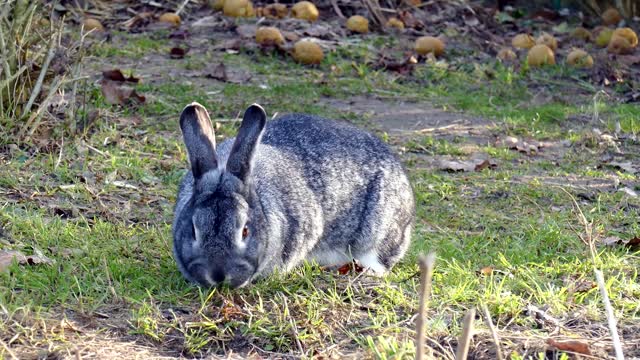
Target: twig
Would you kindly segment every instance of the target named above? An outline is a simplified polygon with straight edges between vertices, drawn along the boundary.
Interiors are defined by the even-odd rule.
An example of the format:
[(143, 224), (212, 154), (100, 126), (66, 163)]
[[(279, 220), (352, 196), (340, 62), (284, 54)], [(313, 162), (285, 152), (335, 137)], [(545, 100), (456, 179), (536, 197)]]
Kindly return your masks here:
[(189, 2), (191, 0), (184, 0), (180, 7), (176, 10), (175, 14), (178, 15), (180, 14), (185, 7)]
[(87, 146), (87, 148), (107, 158), (108, 158), (112, 157), (107, 153), (100, 150), (94, 147), (87, 143), (84, 143), (85, 146)]
[(64, 146), (64, 136), (62, 136), (61, 141), (60, 149), (57, 161), (56, 162), (54, 167), (54, 171), (57, 169), (60, 164), (62, 159), (62, 155)]
[(15, 359), (17, 360), (18, 358), (7, 345), (2, 339), (0, 339), (0, 343), (2, 346), (6, 351), (9, 355), (11, 359)]
[(606, 288), (603, 274), (599, 269), (594, 268), (597, 283), (600, 290), (605, 308), (610, 332), (612, 339), (613, 344), (615, 351), (617, 360), (624, 360), (621, 342), (617, 330), (617, 322), (610, 301)]
[(621, 342), (617, 330), (617, 320), (616, 320), (606, 287), (602, 271), (598, 269), (597, 262), (597, 256), (595, 248), (595, 240), (593, 236), (593, 223), (588, 222), (585, 216), (573, 195), (564, 189), (560, 188), (569, 195), (579, 215), (579, 219), (585, 229), (585, 233), (586, 239), (582, 239), (589, 247), (592, 259), (596, 280), (602, 296), (608, 322), (609, 329), (616, 355), (616, 360), (624, 360)]
[(416, 326), (417, 328), (415, 341), (416, 351), (416, 360), (424, 360), (424, 346), (423, 341), (425, 338), (425, 330), (426, 314), (431, 291), (431, 281), (435, 259), (435, 253), (432, 252), (426, 256), (420, 256), (418, 263), (421, 271), (420, 284), (420, 299), (418, 316), (416, 320)]
[(384, 26), (386, 22), (385, 16), (381, 14), (380, 7), (378, 0), (362, 0), (365, 6), (369, 11), (374, 19), (380, 26)]
[(503, 357), (500, 346), (500, 341), (495, 327), (491, 319), (491, 315), (488, 308), (486, 304), (482, 304), (482, 308), (486, 323), (491, 333), (493, 341), (496, 347), (496, 356), (498, 360), (503, 360)]
[(470, 344), (473, 334), (475, 313), (475, 309), (471, 308), (467, 313), (464, 318), (463, 323), (463, 331), (461, 335), (459, 340), (458, 345), (456, 352), (456, 360), (463, 360), (467, 359)]
[(60, 87), (62, 82), (62, 78), (56, 77), (52, 82), (50, 86), (49, 92), (45, 98), (40, 104), (38, 108), (36, 109), (25, 123), (24, 127), (19, 131), (19, 137), (22, 137), (27, 131), (30, 137), (33, 134), (40, 124), (42, 112), (47, 108), (51, 100)]
[(331, 3), (336, 13), (340, 18), (344, 19), (346, 18), (342, 12), (341, 11), (338, 5), (336, 0), (331, 0)]
[(57, 42), (55, 35), (51, 40), (48, 52), (47, 57), (41, 68), (38, 78), (34, 87), (32, 90), (31, 95), (28, 101), (23, 110), (22, 118), (26, 117), (40, 92), (45, 77), (49, 66), (55, 55), (55, 51)]
[(534, 313), (544, 320), (554, 325), (556, 328), (565, 329), (565, 328), (559, 321), (536, 306), (532, 304), (528, 304), (525, 309), (527, 311), (531, 313)]
[[(78, 81), (73, 81), (72, 91), (71, 96), (72, 101), (66, 116), (70, 119), (69, 120), (68, 126), (71, 134), (75, 134), (77, 130), (77, 123), (76, 119), (77, 111), (77, 105), (75, 99), (76, 99), (79, 82), (80, 78)], [(84, 56), (84, 44), (85, 38), (87, 34), (83, 32), (80, 37), (79, 50), (78, 61), (75, 66), (72, 74), (73, 78), (79, 78), (81, 73), (82, 67), (82, 61), (81, 61)]]
[(304, 356), (305, 352), (303, 347), (299, 339), (299, 333), (297, 329), (297, 327), (291, 315), (289, 310), (286, 296), (283, 294), (281, 294), (283, 301), (285, 314), (288, 318), (292, 328), (292, 330), (294, 334), (296, 344), (301, 355)]

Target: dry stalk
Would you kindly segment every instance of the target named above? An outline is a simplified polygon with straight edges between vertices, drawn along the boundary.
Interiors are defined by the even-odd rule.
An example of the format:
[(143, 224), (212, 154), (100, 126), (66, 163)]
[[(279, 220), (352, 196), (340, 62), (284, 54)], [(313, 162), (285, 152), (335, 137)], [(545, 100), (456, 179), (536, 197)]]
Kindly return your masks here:
[(331, 3), (334, 10), (339, 17), (343, 19), (347, 19), (346, 18), (342, 12), (339, 6), (338, 5), (336, 0), (331, 0)]
[(305, 353), (303, 346), (299, 338), (300, 338), (299, 332), (296, 325), (294, 320), (290, 313), (286, 296), (283, 294), (281, 294), (283, 300), (284, 310), (284, 314), (288, 319), (290, 323), (291, 327), (295, 340), (296, 345), (300, 354), (300, 355), (304, 357)]
[(463, 331), (459, 339), (455, 360), (463, 360), (467, 359), (471, 340), (473, 335), (475, 314), (475, 309), (470, 309), (466, 314), (463, 321)]
[(573, 195), (563, 188), (561, 188), (571, 199), (575, 208), (578, 213), (578, 218), (585, 230), (585, 237), (580, 236), (584, 242), (588, 244), (592, 259), (593, 267), (597, 283), (602, 296), (609, 327), (609, 329), (616, 355), (616, 360), (624, 360), (624, 357), (622, 347), (617, 328), (617, 322), (606, 287), (606, 285), (602, 271), (598, 269), (597, 262), (597, 256), (595, 246), (595, 239), (593, 235), (593, 222), (588, 222), (578, 203)]
[(418, 316), (416, 320), (416, 327), (417, 327), (415, 343), (416, 349), (416, 360), (423, 360), (425, 355), (423, 341), (425, 337), (426, 328), (425, 330), (426, 316), (431, 290), (432, 276), (435, 259), (435, 253), (431, 253), (426, 256), (421, 255), (418, 261), (421, 273), (420, 280), (420, 299)]
[(385, 25), (386, 21), (386, 19), (382, 13), (381, 10), (378, 0), (362, 0), (362, 1), (365, 6), (369, 11), (371, 14), (373, 19), (378, 25), (383, 26)]
[(599, 289), (603, 298), (603, 301), (608, 321), (609, 329), (616, 355), (616, 360), (624, 360), (624, 357), (620, 338), (619, 337), (617, 329), (617, 321), (614, 314), (610, 301), (606, 287), (604, 279), (603, 273), (594, 266), (594, 271)]
[(30, 111), (32, 106), (40, 92), (42, 86), (47, 72), (50, 64), (52, 60), (55, 55), (56, 43), (57, 43), (56, 39), (61, 33), (59, 34), (54, 34), (54, 38), (50, 39), (52, 40), (49, 45), (47, 56), (42, 66), (36, 83), (33, 88), (29, 99), (23, 110), (21, 118), (25, 118)]
[(191, 0), (184, 0), (182, 4), (180, 6), (176, 11), (175, 14), (178, 15), (183, 11), (185, 7), (189, 2)]
[[(69, 51), (83, 49), (83, 37), (78, 48), (63, 48), (61, 44), (64, 22), (61, 21), (54, 26), (43, 26), (42, 21), (46, 19), (39, 11), (40, 2), (24, 0), (3, 1), (0, 5), (0, 70), (0, 111), (1, 117), (14, 123), (17, 130), (17, 136), (20, 141), (24, 140), (24, 135), (32, 135), (37, 130), (53, 96), (66, 84), (76, 80), (65, 80), (65, 73), (49, 78), (56, 54), (59, 50)], [(30, 70), (35, 64), (39, 70), (37, 77)], [(75, 65), (75, 70), (79, 72), (79, 67)]]
[(13, 359), (17, 360), (18, 358), (12, 351), (5, 342), (1, 339), (0, 340), (0, 345), (2, 345), (2, 348), (6, 351), (9, 356), (10, 359), (15, 360)]
[(496, 347), (496, 354), (497, 360), (503, 360), (503, 356), (501, 350), (499, 337), (496, 329), (492, 321), (490, 312), (486, 304), (482, 304), (482, 308), (486, 323), (491, 333), (493, 341)]

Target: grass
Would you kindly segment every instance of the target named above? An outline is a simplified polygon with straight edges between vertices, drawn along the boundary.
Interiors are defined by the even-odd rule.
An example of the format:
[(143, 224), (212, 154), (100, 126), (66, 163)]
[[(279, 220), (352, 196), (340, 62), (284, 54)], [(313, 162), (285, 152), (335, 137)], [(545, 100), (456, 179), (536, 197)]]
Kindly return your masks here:
[[(3, 248), (44, 255), (56, 261), (52, 266), (12, 265), (0, 275), (0, 339), (23, 358), (47, 352), (50, 356), (70, 354), (104, 357), (106, 349), (133, 356), (132, 340), (147, 353), (144, 357), (218, 355), (255, 352), (263, 356), (332, 356), (392, 359), (413, 357), (413, 317), (417, 309), (417, 254), (432, 251), (438, 252), (428, 323), (429, 346), (440, 357), (455, 347), (465, 309), (487, 303), (511, 359), (545, 358), (545, 340), (554, 329), (526, 311), (533, 304), (564, 324), (560, 336), (593, 340), (607, 334), (600, 295), (593, 285), (593, 265), (603, 269), (616, 315), (629, 341), (640, 317), (639, 257), (637, 251), (623, 246), (598, 246), (594, 265), (571, 197), (576, 198), (599, 240), (611, 235), (627, 240), (640, 235), (640, 202), (608, 185), (598, 190), (587, 181), (637, 183), (637, 176), (601, 164), (600, 158), (614, 150), (591, 133), (591, 126), (571, 123), (571, 116), (591, 116), (594, 106), (589, 95), (570, 103), (552, 100), (533, 104), (531, 87), (542, 84), (557, 92), (557, 76), (572, 76), (567, 69), (517, 72), (494, 63), (481, 70), (445, 67), (441, 64), (420, 64), (409, 79), (372, 68), (366, 51), (364, 47), (339, 48), (319, 68), (309, 69), (280, 56), (260, 54), (223, 55), (223, 62), (255, 74), (247, 84), (209, 83), (206, 88), (188, 81), (143, 83), (137, 90), (150, 98), (139, 110), (106, 106), (98, 90), (90, 92), (92, 104), (110, 115), (80, 138), (68, 142), (52, 154), (19, 149), (4, 156), (0, 176), (0, 243)], [(176, 188), (188, 162), (175, 121), (183, 105), (195, 100), (207, 105), (213, 118), (230, 120), (249, 103), (260, 102), (271, 112), (304, 111), (375, 127), (375, 119), (364, 119), (347, 108), (329, 107), (323, 101), (328, 98), (343, 99), (359, 96), (376, 96), (422, 103), (494, 119), (497, 125), (490, 130), (495, 137), (509, 135), (570, 144), (563, 153), (522, 154), (495, 144), (473, 144), (477, 150), (499, 160), (498, 168), (468, 173), (451, 173), (421, 166), (421, 157), (404, 156), (413, 184), (418, 208), (416, 228), (410, 253), (385, 279), (331, 273), (309, 263), (288, 274), (276, 274), (242, 290), (198, 288), (183, 281), (171, 256), (171, 220)], [(386, 133), (388, 140), (429, 158), (444, 156), (465, 159), (473, 154), (463, 148), (470, 143), (466, 137), (418, 136), (400, 139)], [(606, 129), (614, 129), (617, 119), (624, 134), (638, 135), (638, 107), (608, 103), (603, 98), (595, 102)], [(103, 43), (93, 53), (100, 58), (139, 57), (167, 46), (164, 42), (127, 36), (132, 47), (118, 48)], [(487, 330), (480, 324), (474, 356), (491, 358)], [(238, 123), (225, 121), (216, 130), (220, 139), (235, 134)], [(623, 140), (617, 144), (627, 154), (637, 153), (637, 144)], [(600, 356), (609, 351), (605, 342), (591, 344)], [(121, 119), (141, 117), (141, 125), (130, 126)], [(193, 60), (184, 69), (200, 69), (203, 65)], [(394, 43), (376, 38), (373, 45)], [(2, 347), (0, 357), (11, 357)], [(103, 342), (88, 339), (97, 334)]]

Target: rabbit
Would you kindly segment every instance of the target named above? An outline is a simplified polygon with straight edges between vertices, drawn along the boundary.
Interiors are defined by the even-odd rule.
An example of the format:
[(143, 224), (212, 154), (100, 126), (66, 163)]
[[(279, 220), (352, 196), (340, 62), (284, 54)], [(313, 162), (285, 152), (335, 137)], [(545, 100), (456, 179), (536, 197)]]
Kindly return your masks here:
[(186, 279), (205, 287), (217, 286), (223, 283), (232, 288), (242, 287), (275, 271), (287, 272), (306, 260), (328, 267), (337, 267), (355, 260), (372, 275), (383, 276), (404, 256), (410, 243), (415, 214), (415, 204), (412, 188), (403, 167), (387, 145), (376, 137), (351, 125), (305, 114), (289, 114), (267, 122), (266, 113), (260, 105), (254, 104), (246, 109), (237, 135), (216, 146), (213, 128), (206, 109), (196, 102), (184, 107), (180, 117), (180, 125), (191, 168), (181, 182), (174, 211), (173, 234), (173, 252), (179, 269)]

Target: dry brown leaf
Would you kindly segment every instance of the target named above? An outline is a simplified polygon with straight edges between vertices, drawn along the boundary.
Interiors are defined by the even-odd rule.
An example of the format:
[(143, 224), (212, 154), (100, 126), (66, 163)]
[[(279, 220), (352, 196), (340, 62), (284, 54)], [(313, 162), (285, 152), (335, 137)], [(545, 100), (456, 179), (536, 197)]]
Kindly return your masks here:
[(143, 96), (137, 94), (135, 90), (129, 87), (123, 86), (118, 82), (103, 79), (101, 83), (101, 91), (104, 97), (106, 102), (113, 105), (123, 105), (139, 103), (144, 103), (147, 99)]
[(12, 264), (14, 260), (21, 265), (38, 265), (43, 264), (50, 265), (55, 262), (51, 259), (47, 258), (46, 256), (37, 254), (26, 256), (22, 252), (14, 250), (2, 250), (0, 253), (0, 271), (5, 271)]
[(520, 152), (525, 153), (529, 155), (533, 153), (537, 153), (539, 150), (539, 144), (529, 143), (511, 136), (507, 136), (501, 140), (502, 145), (507, 147), (510, 149), (516, 150)]
[(493, 167), (497, 165), (494, 160), (486, 159), (473, 159), (471, 160), (462, 161), (452, 160), (443, 160), (439, 161), (438, 168), (441, 170), (451, 171), (456, 172), (461, 171), (465, 172), (480, 171), (486, 168)]
[(351, 272), (360, 273), (364, 271), (364, 268), (355, 262), (351, 262), (342, 266), (337, 269), (338, 273), (342, 275), (345, 275)]
[(606, 246), (622, 246), (631, 248), (635, 248), (640, 247), (640, 236), (636, 236), (630, 239), (622, 239), (616, 236), (610, 236), (601, 240), (601, 243)]
[(405, 28), (413, 28), (419, 30), (424, 28), (424, 24), (419, 20), (416, 19), (410, 11), (404, 10), (405, 11), (400, 11), (397, 16), (401, 22), (405, 24)]
[(597, 287), (597, 285), (594, 281), (588, 280), (583, 280), (579, 281), (572, 285), (571, 292), (575, 293), (579, 293), (586, 292)]
[(139, 83), (140, 79), (135, 77), (132, 75), (128, 77), (127, 77), (118, 69), (114, 69), (112, 70), (108, 70), (103, 72), (102, 74), (104, 79), (105, 79), (118, 82), (126, 82)]
[(211, 70), (206, 72), (205, 76), (211, 78), (221, 81), (231, 83), (245, 83), (251, 78), (250, 74), (242, 70), (227, 69), (226, 65), (222, 61)]
[(418, 62), (415, 56), (411, 55), (403, 60), (392, 59), (388, 58), (383, 54), (378, 61), (376, 68), (380, 68), (385, 70), (397, 72), (401, 74), (408, 74), (412, 72)]
[(222, 308), (221, 312), (226, 322), (227, 321), (232, 320), (236, 320), (242, 317), (242, 309), (237, 305), (231, 302), (227, 301), (225, 301), (225, 303)]
[(171, 59), (183, 59), (188, 51), (188, 49), (186, 49), (178, 47), (172, 47), (169, 54)]
[(226, 68), (225, 64), (221, 62), (210, 72), (205, 75), (208, 77), (217, 80), (225, 82), (227, 81), (227, 75)]
[(557, 341), (551, 338), (547, 339), (547, 344), (561, 351), (565, 351), (575, 353), (586, 355), (592, 355), (588, 344), (584, 342), (576, 340), (571, 340)]

